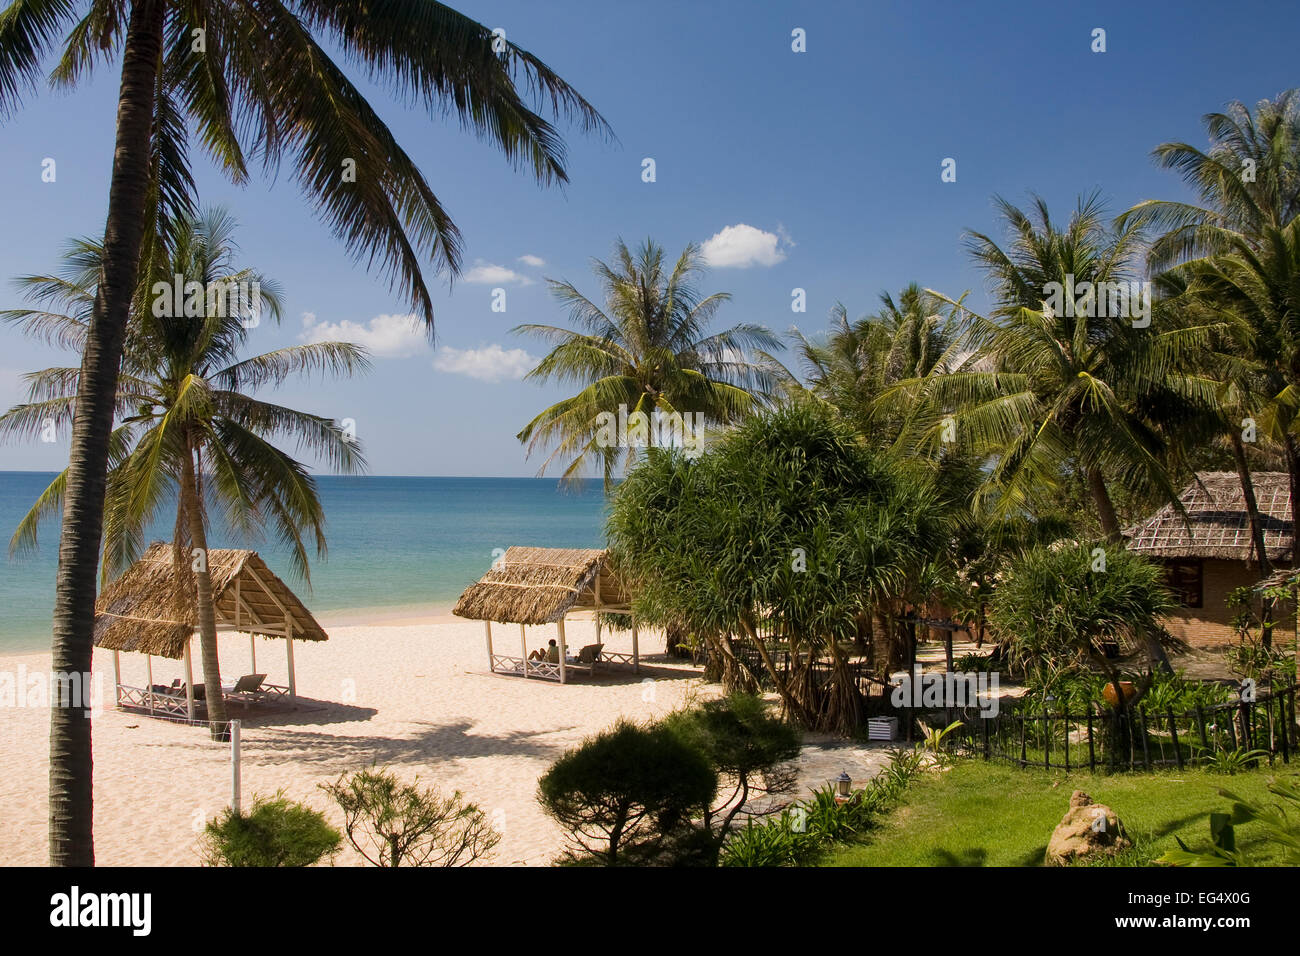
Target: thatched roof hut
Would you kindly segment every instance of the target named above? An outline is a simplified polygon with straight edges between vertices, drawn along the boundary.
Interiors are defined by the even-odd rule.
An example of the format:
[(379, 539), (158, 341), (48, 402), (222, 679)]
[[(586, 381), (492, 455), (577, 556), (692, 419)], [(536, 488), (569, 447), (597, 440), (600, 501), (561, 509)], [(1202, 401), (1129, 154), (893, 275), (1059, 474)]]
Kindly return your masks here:
[[(142, 557), (103, 590), (96, 603), (94, 642), (97, 647), (117, 651), (129, 651), (181, 660), (198, 624), (193, 576), (188, 563), (183, 566), (184, 574), (178, 587), (171, 545), (159, 542), (152, 544)], [(327, 634), (290, 588), (270, 570), (257, 553), (251, 550), (209, 549), (207, 555), (218, 626), (260, 636), (315, 641), (328, 640)]]
[[(460, 617), (484, 621), (487, 653), (491, 672), (540, 677), (566, 683), (570, 672), (612, 663), (627, 664), (639, 672), (639, 652), (636, 621), (631, 622), (632, 654), (606, 653), (600, 641), (600, 613), (630, 614), (627, 595), (613, 570), (606, 549), (565, 549), (512, 546), (482, 578), (464, 591), (452, 612)], [(564, 624), (567, 615), (576, 611), (596, 612), (596, 644), (584, 649), (587, 659), (568, 660)], [(558, 639), (558, 658), (536, 660), (528, 653), (524, 626), (554, 623)], [(519, 624), (520, 630), (520, 656), (496, 653), (493, 646), (492, 622)]]
[(570, 611), (595, 609), (598, 600), (604, 610), (623, 607), (627, 600), (609, 565), (608, 552), (602, 549), (566, 549), (512, 546), (480, 580), (465, 590), (453, 610), (453, 614), (470, 619), (530, 625), (554, 623)]
[[(1234, 472), (1200, 472), (1180, 495), (1186, 518), (1170, 504), (1163, 507), (1145, 521), (1125, 531), (1128, 549), (1156, 558), (1204, 558), (1245, 561), (1251, 557), (1252, 549), (1248, 516), (1238, 475)], [(1252, 479), (1263, 527), (1265, 549), (1271, 562), (1289, 558), (1293, 541), (1289, 480), (1285, 472), (1253, 472)]]

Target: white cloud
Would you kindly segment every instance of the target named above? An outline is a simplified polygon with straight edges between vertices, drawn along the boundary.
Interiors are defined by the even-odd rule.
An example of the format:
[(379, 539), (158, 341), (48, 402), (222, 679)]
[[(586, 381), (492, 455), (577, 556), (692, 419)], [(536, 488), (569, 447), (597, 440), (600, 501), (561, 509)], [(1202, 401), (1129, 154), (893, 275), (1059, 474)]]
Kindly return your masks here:
[(522, 285), (532, 284), (532, 279), (507, 267), (486, 262), (480, 259), (475, 264), (464, 276), (464, 280), (469, 283), (498, 285), (512, 283), (518, 283)]
[(701, 251), (707, 264), (714, 267), (725, 268), (729, 267), (746, 268), (754, 265), (771, 266), (784, 260), (786, 255), (782, 248), (782, 240), (777, 234), (764, 231), (742, 223), (725, 227), (702, 244)]
[(439, 348), (433, 360), (433, 368), (438, 371), (465, 376), (487, 382), (495, 382), (520, 379), (537, 364), (537, 359), (522, 349), (503, 349), (499, 344), (492, 344), (481, 348), (461, 350), (445, 346)]
[(344, 341), (362, 345), (376, 357), (385, 358), (406, 357), (428, 349), (428, 338), (423, 323), (413, 314), (398, 315), (390, 314), (378, 315), (363, 324), (346, 320), (337, 323), (319, 322), (314, 313), (304, 313), (302, 317), (304, 329), (299, 338), (304, 342)]
[(545, 260), (540, 257), (530, 254), (526, 254), (519, 257), (518, 261), (535, 268), (541, 267), (545, 265)]

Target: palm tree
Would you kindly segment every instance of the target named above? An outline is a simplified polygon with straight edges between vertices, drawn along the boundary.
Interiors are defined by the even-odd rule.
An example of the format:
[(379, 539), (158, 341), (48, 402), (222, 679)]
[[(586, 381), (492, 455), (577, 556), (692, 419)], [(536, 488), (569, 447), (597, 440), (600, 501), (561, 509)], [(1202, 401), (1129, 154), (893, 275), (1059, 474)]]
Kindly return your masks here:
[[(1103, 304), (1101, 293), (1071, 299), (1084, 282), (1129, 284), (1139, 250), (1139, 232), (1135, 226), (1116, 231), (1106, 225), (1098, 196), (1081, 198), (1064, 229), (1054, 223), (1044, 200), (1035, 196), (1030, 214), (999, 197), (995, 199), (1012, 241), (1006, 250), (984, 233), (968, 232), (967, 245), (988, 276), (995, 306), (990, 318), (971, 312), (965, 340), (987, 367), (934, 376), (925, 384), (931, 400), (950, 410), (964, 442), (995, 456), (980, 502), (993, 501), (998, 516), (1011, 514), (1043, 490), (1056, 487), (1071, 470), (1081, 473), (1106, 538), (1119, 541), (1120, 525), (1112, 497), (1112, 485), (1178, 499), (1164, 467), (1165, 442), (1157, 428), (1141, 414), (1140, 399), (1147, 382), (1161, 380), (1179, 354), (1204, 337), (1204, 330), (1135, 328), (1132, 319)], [(1052, 305), (1052, 293), (1064, 288), (1066, 305)], [(915, 383), (903, 383), (897, 391), (916, 390)]]
[[(278, 385), (291, 374), (316, 370), (348, 374), (369, 367), (363, 350), (353, 344), (332, 342), (290, 347), (244, 359), (238, 356), (251, 328), (248, 315), (227, 307), (218, 293), (234, 284), (257, 282), (269, 316), (278, 319), (281, 301), (273, 283), (251, 270), (234, 267), (233, 218), (215, 208), (170, 226), (173, 256), (166, 273), (146, 277), (142, 289), (163, 276), (180, 275), (204, 289), (205, 315), (161, 314), (138, 307), (128, 328), (115, 412), (121, 423), (114, 431), (108, 476), (102, 568), (105, 580), (126, 568), (142, 552), (147, 528), (169, 502), (176, 500), (175, 540), (178, 604), (197, 608), (207, 714), (214, 737), (225, 733), (213, 595), (207, 564), (207, 500), (217, 505), (231, 527), (252, 535), (269, 526), (288, 547), (293, 568), (309, 582), (307, 537), (325, 554), (324, 517), (316, 486), (306, 468), (272, 442), (286, 436), (339, 470), (354, 471), (364, 464), (355, 446), (331, 420), (251, 397), (259, 387)], [(90, 240), (75, 242), (59, 275), (25, 277), (23, 284), (42, 308), (2, 313), (30, 333), (75, 348), (86, 340), (103, 250)], [(34, 435), (45, 422), (66, 423), (75, 407), (80, 371), (74, 368), (50, 368), (29, 375), (31, 400), (0, 417), (0, 438)], [(67, 493), (67, 469), (46, 488), (15, 531), (10, 550), (34, 546), (40, 520), (58, 512)], [(191, 579), (191, 552), (203, 555)]]
[[(1152, 153), (1160, 166), (1180, 171), (1185, 182), (1198, 193), (1201, 205), (1152, 199), (1141, 202), (1120, 217), (1120, 223), (1157, 227), (1165, 231), (1151, 245), (1148, 264), (1153, 272), (1168, 271), (1191, 260), (1247, 248), (1263, 254), (1271, 236), (1275, 238), (1300, 214), (1300, 90), (1293, 89), (1256, 104), (1254, 111), (1236, 100), (1221, 111), (1202, 117), (1211, 144), (1208, 152), (1180, 141), (1160, 144)], [(1280, 443), (1290, 479), (1293, 524), (1300, 528), (1300, 450), (1291, 429), (1292, 410), (1275, 406), (1269, 415), (1277, 424), (1273, 434)], [(1264, 343), (1264, 349), (1235, 357), (1258, 365), (1275, 386), (1287, 376), (1273, 347), (1275, 334), (1259, 328), (1247, 340)], [(1260, 525), (1250, 471), (1233, 448), (1252, 528)], [(1259, 533), (1256, 545), (1263, 571), (1268, 565)], [(1229, 440), (1238, 430), (1229, 422)]]
[(878, 446), (888, 447), (896, 442), (910, 413), (915, 413), (914, 403), (881, 400), (887, 389), (901, 382), (950, 373), (961, 366), (961, 357), (955, 354), (957, 323), (941, 313), (947, 309), (945, 301), (912, 282), (900, 292), (897, 302), (888, 291), (880, 294), (881, 310), (849, 323), (846, 307), (839, 303), (831, 310), (831, 333), (822, 341), (809, 340), (797, 329), (791, 330), (807, 375), (808, 389), (817, 398), (830, 404), (863, 436)]
[[(360, 91), (320, 45), (329, 43), (405, 101), (422, 103), (436, 120), (449, 113), (545, 184), (567, 182), (563, 141), (553, 124), (525, 101), (524, 89), (554, 118), (574, 118), (584, 131), (609, 131), (593, 107), (538, 58), (441, 3), (400, 0), (378, 4), (349, 0), (320, 0), (182, 3), (178, 0), (94, 0), (87, 3), (13, 0), (0, 14), (0, 116), (16, 110), (23, 93), (41, 84), (46, 56), (60, 49), (51, 81), (70, 88), (118, 50), (122, 51), (115, 148), (97, 296), (85, 342), (64, 499), (53, 627), (52, 668), (65, 673), (88, 673), (91, 660), (95, 588), (119, 364), (143, 255), (165, 259), (166, 224), (194, 210), (194, 183), (189, 170), (189, 128), (226, 177), (243, 184), (252, 159), (274, 174), (285, 156), (324, 221), (357, 258), (381, 266), (432, 330), (434, 309), (421, 271), (425, 262), (456, 275), (460, 262), (460, 233), (416, 166)], [(62, 694), (51, 706), (50, 857), (52, 865), (93, 865), (90, 724)]]
[[(571, 320), (580, 330), (534, 324), (519, 325), (512, 331), (536, 335), (556, 345), (526, 377), (533, 380), (581, 384), (582, 391), (549, 407), (530, 421), (517, 435), (531, 453), (540, 446), (555, 445), (541, 471), (561, 457), (571, 458), (563, 473), (564, 480), (577, 480), (588, 460), (598, 460), (608, 489), (621, 451), (601, 433), (605, 416), (663, 413), (694, 414), (707, 425), (732, 424), (749, 415), (770, 398), (777, 379), (766, 351), (778, 347), (779, 339), (764, 327), (743, 323), (717, 333), (705, 334), (718, 308), (731, 297), (726, 292), (702, 296), (691, 282), (704, 267), (697, 246), (690, 244), (670, 267), (662, 247), (648, 239), (634, 253), (619, 239), (613, 265), (595, 259), (594, 270), (603, 285), (605, 304), (603, 310), (568, 281), (549, 280), (552, 294), (569, 309)], [(636, 449), (630, 442), (622, 456), (627, 465), (634, 460)], [(650, 445), (656, 442), (657, 430), (651, 428), (644, 437)], [(746, 349), (758, 349), (758, 363), (747, 358)]]

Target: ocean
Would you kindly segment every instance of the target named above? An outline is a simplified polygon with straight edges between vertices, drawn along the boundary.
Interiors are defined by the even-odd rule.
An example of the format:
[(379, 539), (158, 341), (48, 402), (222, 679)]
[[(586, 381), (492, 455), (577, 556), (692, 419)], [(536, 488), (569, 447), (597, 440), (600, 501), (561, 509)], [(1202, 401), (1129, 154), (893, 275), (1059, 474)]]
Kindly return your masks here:
[[(376, 617), (449, 608), (466, 586), (481, 576), (494, 560), (494, 550), (514, 545), (565, 547), (603, 547), (607, 500), (599, 480), (586, 481), (577, 491), (560, 487), (555, 479), (317, 476), (326, 517), (327, 557), (311, 560), (311, 589), (290, 571), (282, 548), (275, 539), (246, 541), (215, 521), (209, 533), (209, 546), (256, 549), (314, 613), (360, 622), (367, 617), (340, 612), (373, 611)], [(0, 651), (31, 651), (49, 648), (59, 533), (57, 517), (42, 526), (38, 552), (8, 557), (7, 543), (19, 521), (55, 474), (0, 471), (0, 538), (6, 556), (0, 560)], [(151, 529), (150, 540), (169, 540), (174, 520), (174, 508)]]

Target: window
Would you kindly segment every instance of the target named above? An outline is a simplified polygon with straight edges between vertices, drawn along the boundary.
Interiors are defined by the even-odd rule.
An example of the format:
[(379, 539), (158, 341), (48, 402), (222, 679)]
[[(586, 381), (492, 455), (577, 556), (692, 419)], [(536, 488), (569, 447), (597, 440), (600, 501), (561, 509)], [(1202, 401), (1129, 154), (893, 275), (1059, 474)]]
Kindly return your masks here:
[(1203, 593), (1203, 563), (1199, 560), (1178, 560), (1166, 562), (1166, 583), (1182, 606), (1192, 608), (1201, 608)]

